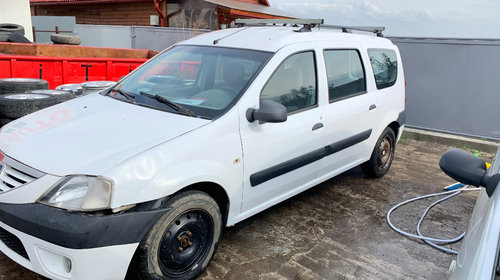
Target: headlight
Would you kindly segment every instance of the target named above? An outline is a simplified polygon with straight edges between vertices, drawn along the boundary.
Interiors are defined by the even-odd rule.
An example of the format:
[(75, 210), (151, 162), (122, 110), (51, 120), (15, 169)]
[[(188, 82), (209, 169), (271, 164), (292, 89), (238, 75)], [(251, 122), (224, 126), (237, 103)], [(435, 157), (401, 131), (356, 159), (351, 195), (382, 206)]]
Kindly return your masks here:
[(93, 211), (106, 209), (110, 209), (111, 193), (112, 193), (113, 181), (107, 178), (91, 176), (76, 175), (74, 176), (68, 176), (64, 178), (57, 183), (43, 195), (39, 198), (38, 202), (60, 208), (75, 211)]

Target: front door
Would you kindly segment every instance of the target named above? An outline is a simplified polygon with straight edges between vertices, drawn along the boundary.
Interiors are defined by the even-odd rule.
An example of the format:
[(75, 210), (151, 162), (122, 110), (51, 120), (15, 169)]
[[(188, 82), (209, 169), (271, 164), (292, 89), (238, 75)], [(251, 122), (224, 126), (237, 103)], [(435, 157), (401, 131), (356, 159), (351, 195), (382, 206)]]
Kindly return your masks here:
[(260, 91), (259, 100), (272, 100), (282, 104), (286, 107), (288, 114), (288, 119), (281, 123), (265, 123), (241, 121), (241, 134), (244, 158), (244, 186), (242, 210), (242, 216), (247, 217), (287, 198), (311, 184), (317, 177), (321, 164), (321, 160), (325, 130), (322, 123), (323, 111), (318, 101), (316, 56), (314, 50), (291, 52), (275, 70)]

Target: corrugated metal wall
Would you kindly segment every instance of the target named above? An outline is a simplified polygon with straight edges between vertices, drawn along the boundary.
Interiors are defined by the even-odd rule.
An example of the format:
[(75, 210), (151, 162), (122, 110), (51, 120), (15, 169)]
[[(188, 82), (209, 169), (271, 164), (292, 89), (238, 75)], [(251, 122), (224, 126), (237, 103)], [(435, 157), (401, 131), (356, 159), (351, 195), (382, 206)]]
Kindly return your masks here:
[(95, 25), (77, 24), (74, 34), (81, 37), (83, 46), (109, 47), (118, 48), (125, 48), (148, 49), (159, 51), (163, 50), (180, 41), (185, 40), (197, 35), (208, 32), (211, 30), (200, 29), (178, 28), (149, 27), (137, 26), (121, 26)]
[(407, 124), (411, 127), (447, 132), (468, 136), (473, 136), (487, 139), (500, 140), (500, 124), (499, 120), (500, 90), (500, 40), (400, 38), (389, 38), (400, 48), (407, 84)]

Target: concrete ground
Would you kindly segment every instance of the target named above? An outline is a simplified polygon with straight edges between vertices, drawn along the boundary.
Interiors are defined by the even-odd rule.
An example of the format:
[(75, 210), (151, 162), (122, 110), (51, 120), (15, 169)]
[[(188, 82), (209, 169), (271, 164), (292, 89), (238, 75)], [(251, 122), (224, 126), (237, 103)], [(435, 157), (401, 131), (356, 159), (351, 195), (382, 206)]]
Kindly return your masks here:
[[(385, 217), (388, 210), (397, 203), (416, 196), (442, 191), (443, 187), (455, 182), (439, 170), (438, 163), (440, 155), (453, 146), (403, 139), (398, 145), (393, 165), (387, 175), (379, 179), (366, 179), (359, 168), (355, 168), (240, 223), (224, 231), (218, 251), (208, 268), (201, 276), (202, 280), (223, 279), (315, 279), (446, 279), (449, 264), (455, 257), (432, 248), (419, 241), (407, 238), (393, 231), (388, 225)], [(453, 238), (466, 229), (476, 198), (475, 191), (457, 196), (435, 207), (423, 224), (422, 233), (435, 237)], [(401, 208), (393, 214), (393, 223), (405, 230), (413, 232), (421, 212), (434, 200), (428, 199)], [(11, 261), (0, 252), (0, 279), (42, 279)], [(479, 156), (489, 161), (493, 158), (493, 154), (479, 151)], [(458, 251), (460, 242), (448, 247)]]

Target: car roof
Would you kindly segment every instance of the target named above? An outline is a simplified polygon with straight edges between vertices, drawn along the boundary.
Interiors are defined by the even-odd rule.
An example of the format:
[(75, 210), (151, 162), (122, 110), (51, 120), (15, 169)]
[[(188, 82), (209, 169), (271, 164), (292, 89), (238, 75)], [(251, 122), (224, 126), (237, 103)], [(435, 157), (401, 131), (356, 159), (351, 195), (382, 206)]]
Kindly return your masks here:
[(308, 32), (297, 32), (300, 28), (294, 27), (261, 26), (263, 27), (249, 27), (231, 28), (207, 33), (200, 35), (179, 43), (183, 45), (200, 45), (239, 48), (275, 52), (287, 45), (303, 42), (336, 41), (362, 42), (375, 41), (379, 43), (386, 42), (389, 47), (393, 45), (390, 40), (370, 34), (371, 35), (343, 32), (339, 29), (315, 28)]

